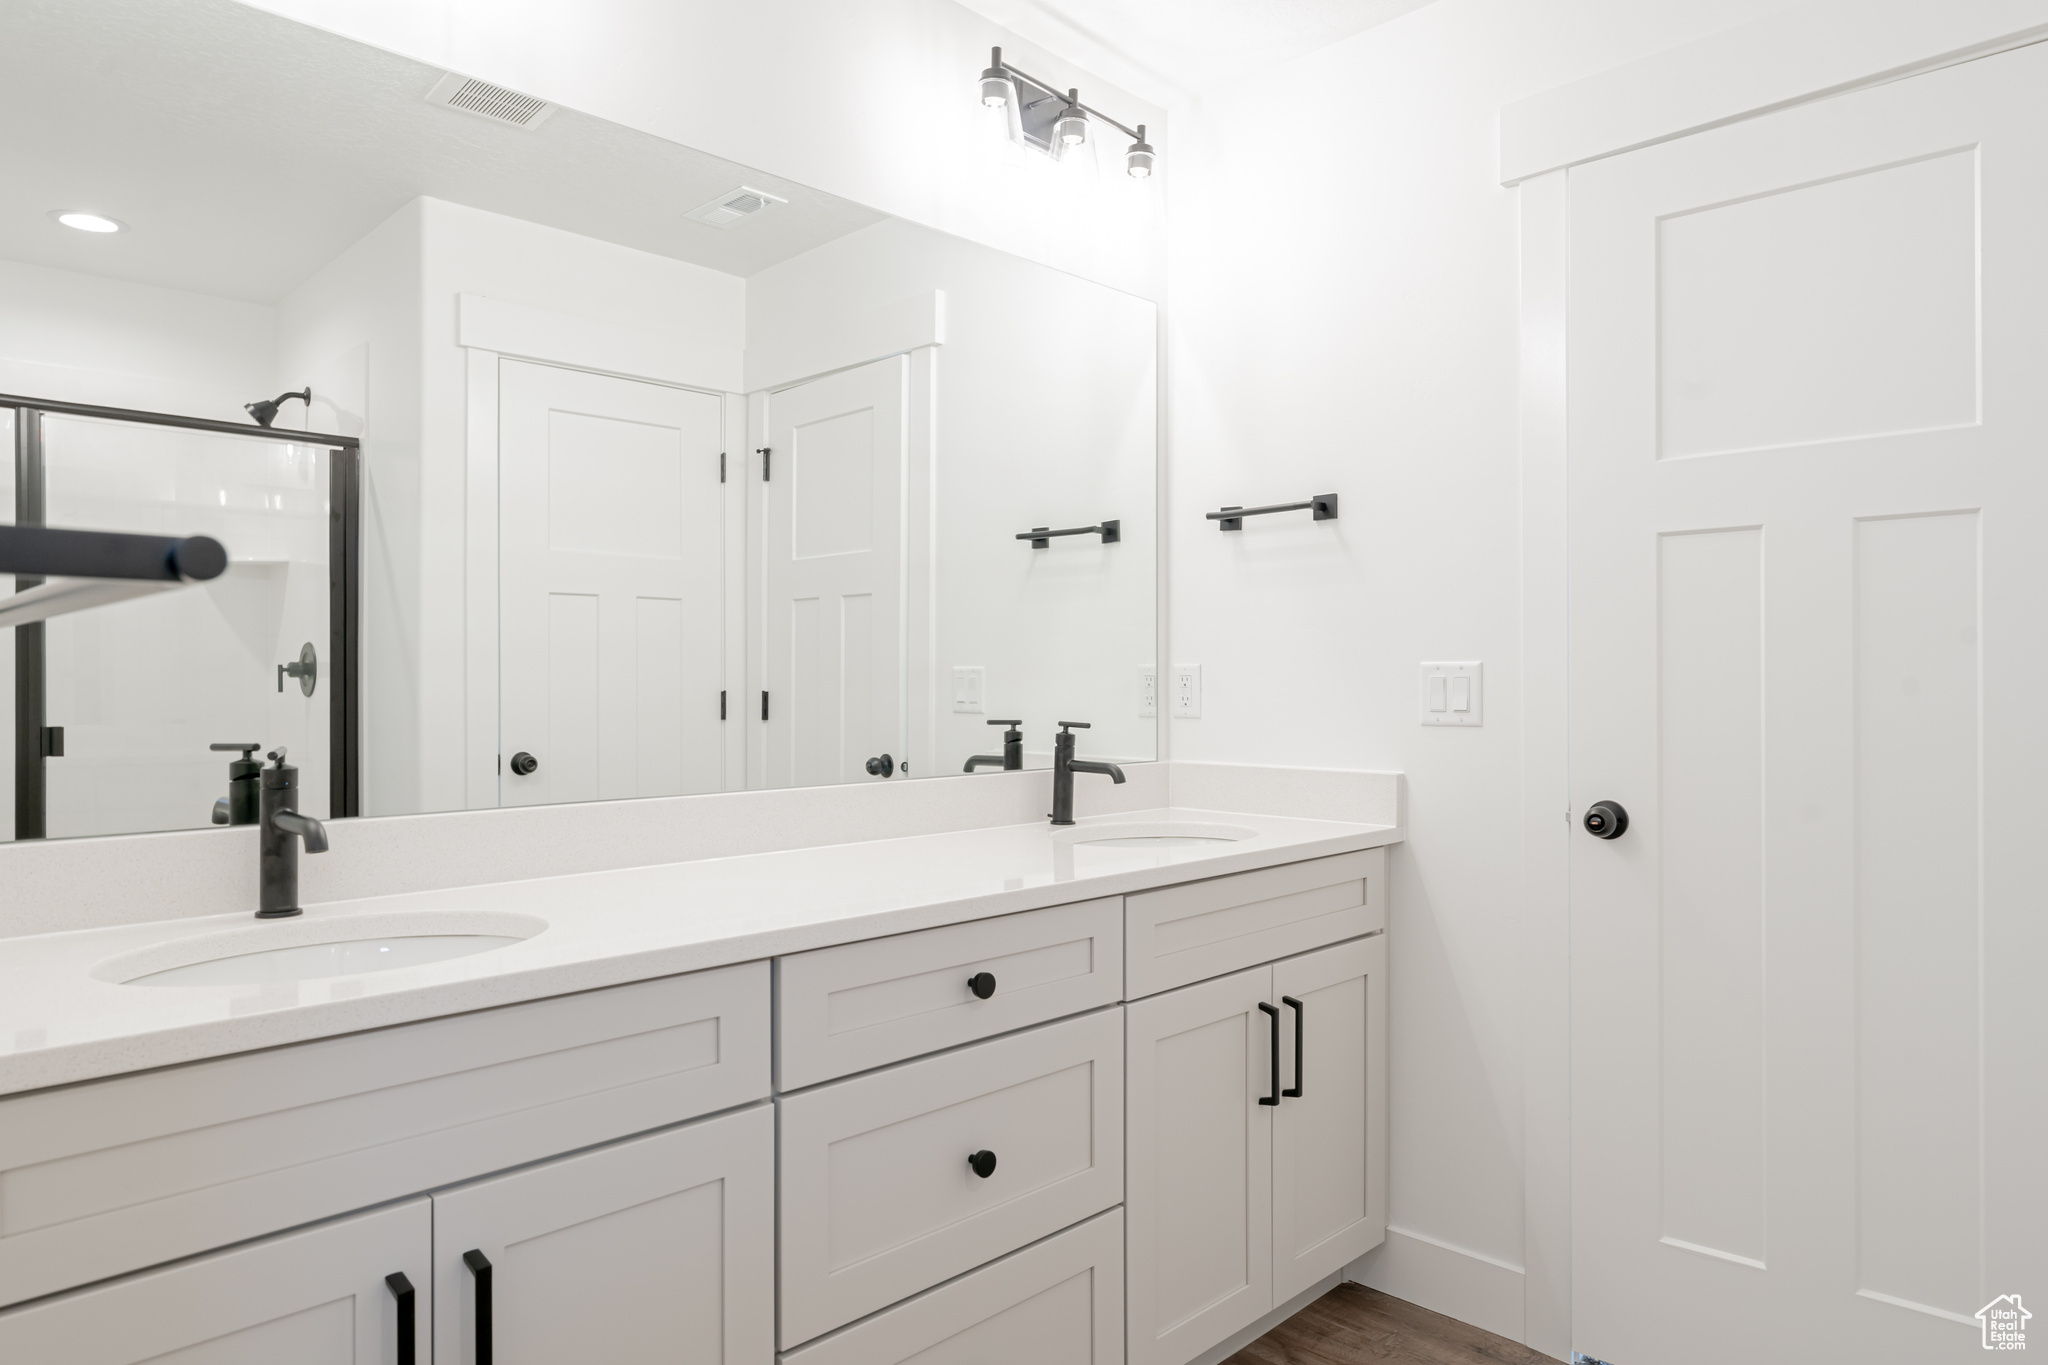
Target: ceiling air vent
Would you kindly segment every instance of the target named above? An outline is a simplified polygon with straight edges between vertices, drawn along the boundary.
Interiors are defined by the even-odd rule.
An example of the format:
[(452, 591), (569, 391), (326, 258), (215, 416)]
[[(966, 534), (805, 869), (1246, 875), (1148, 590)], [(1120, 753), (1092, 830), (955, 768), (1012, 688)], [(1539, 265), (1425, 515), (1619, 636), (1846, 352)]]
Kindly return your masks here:
[(726, 227), (773, 205), (789, 202), (781, 197), (749, 186), (742, 186), (717, 197), (685, 215), (688, 219), (716, 227)]
[(428, 102), (460, 110), (496, 121), (530, 129), (546, 119), (558, 107), (554, 104), (487, 82), (451, 73), (444, 76), (427, 95)]

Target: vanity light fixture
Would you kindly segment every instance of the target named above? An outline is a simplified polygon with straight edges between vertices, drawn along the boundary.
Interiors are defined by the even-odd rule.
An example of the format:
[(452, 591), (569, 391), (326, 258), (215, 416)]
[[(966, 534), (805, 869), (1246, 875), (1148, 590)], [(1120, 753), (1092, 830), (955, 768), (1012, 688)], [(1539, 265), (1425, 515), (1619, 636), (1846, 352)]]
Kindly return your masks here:
[(64, 226), (84, 232), (96, 234), (115, 234), (127, 230), (127, 225), (113, 218), (82, 210), (51, 210), (48, 216)]
[[(1152, 176), (1157, 153), (1146, 139), (1145, 124), (1132, 128), (1081, 102), (1075, 88), (1063, 92), (1003, 61), (1001, 47), (991, 48), (991, 64), (980, 76), (981, 103), (992, 108), (1005, 108), (1014, 101), (1018, 104), (1016, 127), (1025, 141), (1056, 156), (1065, 147), (1078, 147), (1086, 142), (1088, 119), (1097, 119), (1134, 139), (1125, 152), (1127, 173), (1138, 180)], [(1039, 99), (1028, 98), (1032, 92), (1039, 92)]]

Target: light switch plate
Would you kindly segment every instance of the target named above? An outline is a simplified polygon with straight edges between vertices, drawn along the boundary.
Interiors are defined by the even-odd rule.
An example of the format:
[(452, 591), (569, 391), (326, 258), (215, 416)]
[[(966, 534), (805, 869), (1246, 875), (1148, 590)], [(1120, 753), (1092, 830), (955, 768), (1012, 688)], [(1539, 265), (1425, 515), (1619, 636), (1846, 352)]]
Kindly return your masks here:
[(1483, 665), (1476, 661), (1460, 662), (1424, 662), (1419, 667), (1419, 702), (1421, 724), (1428, 726), (1478, 726), (1483, 724)]
[(1201, 665), (1175, 665), (1172, 671), (1171, 714), (1173, 718), (1200, 719), (1202, 704)]
[(1157, 672), (1156, 665), (1138, 666), (1138, 718), (1157, 718)]
[(963, 714), (980, 714), (984, 712), (985, 666), (954, 666), (953, 671), (953, 712)]

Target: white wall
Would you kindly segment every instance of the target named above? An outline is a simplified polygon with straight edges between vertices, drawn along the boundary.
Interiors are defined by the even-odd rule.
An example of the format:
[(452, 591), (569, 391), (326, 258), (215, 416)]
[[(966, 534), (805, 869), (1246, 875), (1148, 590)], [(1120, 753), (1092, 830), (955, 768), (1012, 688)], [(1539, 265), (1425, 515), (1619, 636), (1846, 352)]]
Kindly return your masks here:
[[(1155, 661), (1156, 308), (1141, 298), (897, 219), (871, 226), (760, 272), (747, 280), (748, 339), (753, 346), (774, 346), (818, 330), (821, 323), (935, 289), (945, 291), (945, 341), (936, 358), (932, 694), (936, 700), (936, 763), (919, 774), (956, 773), (969, 753), (1000, 753), (1000, 732), (988, 729), (985, 717), (1022, 717), (1034, 767), (1048, 764), (1055, 720), (1088, 721), (1094, 726), (1079, 741), (1084, 757), (1156, 758), (1156, 721), (1138, 716), (1136, 668)], [(1039, 551), (1013, 537), (1029, 527), (1090, 525), (1108, 517), (1122, 521), (1123, 540), (1104, 546), (1096, 536), (1064, 538)], [(985, 709), (980, 715), (953, 713), (951, 670), (957, 664), (986, 669)]]
[[(1526, 1187), (1524, 1112), (1562, 1113), (1564, 1074), (1554, 1058), (1524, 1054), (1524, 1020), (1551, 1002), (1532, 998), (1529, 973), (1532, 892), (1521, 875), (1517, 198), (1496, 184), (1496, 112), (1502, 104), (1786, 7), (1778, 0), (1553, 0), (1442, 0), (1206, 100), (1177, 118), (1169, 326), (1170, 635), (1176, 660), (1204, 665), (1205, 717), (1171, 723), (1172, 758), (1404, 770), (1410, 783), (1410, 837), (1392, 860), (1391, 1240), (1364, 1273), (1393, 1292), (1568, 1355), (1563, 1168), (1538, 1162), (1539, 1189)], [(1470, 731), (1417, 725), (1417, 662), (1477, 659), (1486, 663), (1486, 725)], [(1338, 491), (1341, 520), (1273, 517), (1226, 536), (1201, 519), (1204, 511)], [(1544, 1093), (1524, 1094), (1525, 1066)]]
[(426, 733), (422, 634), (428, 605), (421, 574), (425, 556), (420, 500), (425, 477), (421, 452), (421, 292), (424, 219), (420, 200), (406, 205), (285, 297), (280, 307), (277, 373), (292, 387), (310, 383), (316, 396), (310, 421), (318, 429), (362, 437), (361, 644), (362, 808), (366, 815), (419, 810), (422, 747)]
[(219, 420), (248, 421), (241, 404), (272, 395), (275, 310), (265, 306), (12, 261), (0, 261), (0, 391), (32, 397), (174, 412)]
[(258, 7), (418, 59), (492, 81), (795, 180), (905, 218), (1156, 298), (1163, 287), (1163, 182), (1136, 183), (1123, 174), (1120, 137), (1103, 143), (1103, 156), (1058, 164), (1010, 146), (978, 101), (975, 82), (993, 44), (1040, 78), (1083, 88), (1083, 98), (1132, 125), (1143, 122), (1167, 165), (1172, 157), (1165, 114), (947, 0), (586, 0), (569, 7), (556, 0), (252, 0)]

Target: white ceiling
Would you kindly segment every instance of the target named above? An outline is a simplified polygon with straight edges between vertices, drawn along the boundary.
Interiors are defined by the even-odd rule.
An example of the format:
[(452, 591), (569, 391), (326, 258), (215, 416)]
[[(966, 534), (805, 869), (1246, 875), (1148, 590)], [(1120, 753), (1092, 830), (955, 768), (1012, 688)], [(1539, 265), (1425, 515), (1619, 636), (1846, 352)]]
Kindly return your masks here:
[(959, 0), (962, 4), (1062, 57), (1078, 63), (1142, 97), (1164, 104), (1176, 103), (1386, 22), (1425, 5), (1429, 0)]
[[(430, 195), (744, 276), (887, 216), (857, 204), (574, 111), (562, 110), (528, 131), (425, 102), (442, 71), (226, 0), (0, 0), (0, 257), (263, 303), (274, 302), (413, 197)], [(682, 215), (744, 182), (790, 200), (724, 230), (693, 223)], [(60, 226), (46, 216), (55, 209), (86, 209), (124, 221), (130, 232), (95, 237)]]

